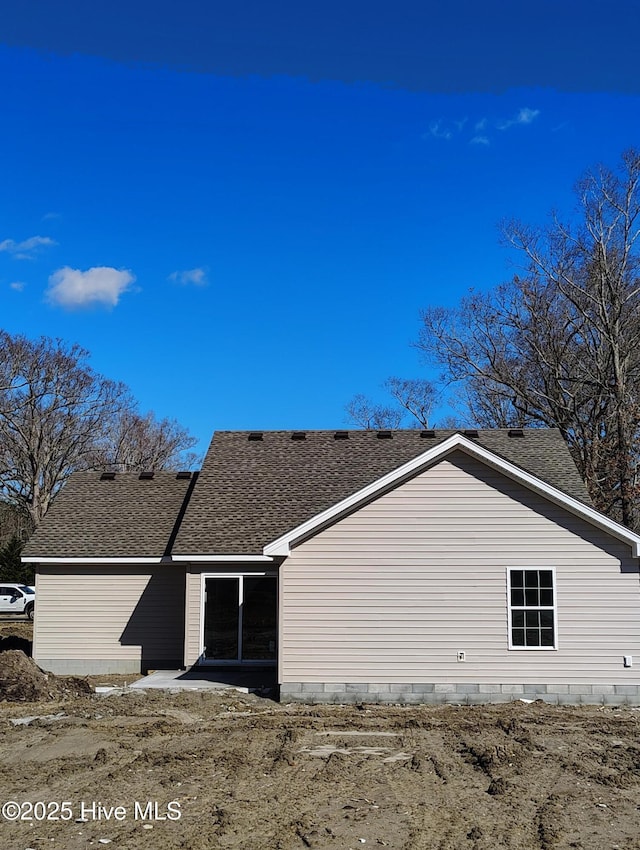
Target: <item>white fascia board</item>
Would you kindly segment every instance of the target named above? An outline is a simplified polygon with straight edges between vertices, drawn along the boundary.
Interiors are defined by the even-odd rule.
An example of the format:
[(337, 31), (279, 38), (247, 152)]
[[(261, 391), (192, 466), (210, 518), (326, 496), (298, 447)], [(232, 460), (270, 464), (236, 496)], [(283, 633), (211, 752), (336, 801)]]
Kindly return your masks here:
[(291, 545), (308, 536), (331, 520), (354, 510), (359, 506), (390, 488), (396, 483), (454, 451), (460, 449), (555, 503), (561, 505), (575, 515), (604, 530), (631, 546), (634, 557), (640, 557), (640, 536), (581, 502), (483, 447), (461, 434), (455, 434), (442, 442), (331, 507), (308, 520), (265, 546), (263, 552), (270, 556), (286, 556), (290, 554)]
[(23, 556), (20, 560), (24, 563), (57, 564), (86, 564), (90, 565), (99, 564), (158, 564), (164, 562), (168, 562), (168, 559), (161, 557), (130, 557), (126, 556), (116, 557), (53, 557), (31, 556)]
[(24, 563), (59, 564), (86, 564), (90, 565), (105, 564), (153, 564), (177, 562), (251, 562), (272, 563), (274, 559), (264, 554), (246, 555), (237, 555), (181, 555), (157, 557), (130, 557), (126, 556), (118, 557), (58, 557), (24, 556), (20, 559)]
[(203, 555), (173, 555), (172, 560), (180, 562), (269, 562), (273, 562), (273, 557), (263, 554), (255, 554), (241, 555), (235, 554), (223, 555), (219, 554)]
[(552, 501), (592, 525), (604, 530), (623, 542), (631, 546), (634, 557), (640, 557), (640, 536), (619, 523), (609, 518), (595, 509), (567, 494), (563, 491), (547, 483), (478, 445), (472, 444), (468, 452), (509, 477)]

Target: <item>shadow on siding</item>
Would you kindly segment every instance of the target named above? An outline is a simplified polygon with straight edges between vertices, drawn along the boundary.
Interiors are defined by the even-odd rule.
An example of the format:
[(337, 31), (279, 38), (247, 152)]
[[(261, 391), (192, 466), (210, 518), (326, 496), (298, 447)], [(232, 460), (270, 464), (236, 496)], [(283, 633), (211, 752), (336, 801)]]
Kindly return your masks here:
[(460, 452), (451, 455), (446, 459), (463, 471), (472, 475), (498, 491), (519, 502), (531, 510), (588, 542), (619, 561), (621, 573), (638, 573), (637, 560), (632, 557), (630, 546), (616, 539), (609, 533), (597, 528), (571, 513), (566, 509), (555, 504), (502, 474), (467, 456)]
[(185, 571), (174, 566), (157, 568), (153, 573), (140, 597), (120, 638), (120, 643), (124, 646), (139, 646), (141, 650), (141, 671), (145, 673), (154, 669), (173, 669), (182, 667), (184, 662), (185, 594)]

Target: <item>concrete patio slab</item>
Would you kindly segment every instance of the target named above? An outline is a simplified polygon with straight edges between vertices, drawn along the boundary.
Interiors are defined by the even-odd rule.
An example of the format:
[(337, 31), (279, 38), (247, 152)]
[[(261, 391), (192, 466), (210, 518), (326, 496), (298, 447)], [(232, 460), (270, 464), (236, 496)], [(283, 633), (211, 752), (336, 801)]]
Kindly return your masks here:
[(264, 693), (274, 690), (277, 684), (275, 670), (268, 668), (253, 668), (246, 670), (232, 670), (226, 671), (219, 668), (211, 669), (201, 667), (188, 670), (161, 670), (155, 671), (131, 684), (129, 688), (142, 690), (151, 689), (180, 690), (216, 690), (231, 689), (245, 693)]

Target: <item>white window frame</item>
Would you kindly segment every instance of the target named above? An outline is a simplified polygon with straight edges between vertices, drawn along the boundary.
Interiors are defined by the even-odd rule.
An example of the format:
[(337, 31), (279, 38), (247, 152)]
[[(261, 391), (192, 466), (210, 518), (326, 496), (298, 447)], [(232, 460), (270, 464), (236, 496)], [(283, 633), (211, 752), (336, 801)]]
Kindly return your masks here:
[[(263, 571), (247, 570), (245, 571), (205, 572), (201, 573), (200, 594), (200, 655), (198, 663), (202, 665), (219, 666), (276, 666), (279, 653), (279, 646), (276, 647), (276, 659), (246, 661), (242, 661), (242, 644), (241, 640), (242, 626), (242, 604), (244, 593), (244, 577), (274, 577), (278, 580), (278, 572), (271, 570)], [(239, 659), (209, 659), (205, 657), (205, 642), (204, 638), (205, 624), (205, 600), (206, 582), (208, 578), (239, 578), (239, 622), (238, 626), (239, 632)]]
[[(509, 566), (506, 571), (507, 595), (507, 616), (508, 646), (509, 650), (529, 652), (544, 651), (557, 651), (559, 647), (557, 603), (557, 590), (556, 571), (555, 567), (541, 566)], [(528, 646), (514, 645), (512, 641), (512, 611), (526, 611), (529, 610), (547, 610), (553, 612), (554, 629), (554, 646)], [(511, 571), (548, 571), (552, 572), (553, 592), (553, 606), (511, 606)]]

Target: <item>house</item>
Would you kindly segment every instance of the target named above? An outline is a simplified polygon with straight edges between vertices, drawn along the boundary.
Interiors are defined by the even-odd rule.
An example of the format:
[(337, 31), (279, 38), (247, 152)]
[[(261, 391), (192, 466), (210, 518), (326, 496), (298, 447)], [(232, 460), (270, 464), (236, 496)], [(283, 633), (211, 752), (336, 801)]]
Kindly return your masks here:
[(24, 559), (36, 565), (37, 599), (33, 655), (40, 666), (57, 673), (137, 672), (141, 670), (209, 665), (216, 668), (275, 665), (282, 699), (312, 701), (487, 702), (521, 697), (559, 702), (640, 702), (640, 536), (595, 511), (559, 431), (539, 429), (485, 431), (367, 431), (217, 432), (199, 473), (79, 473), (73, 476), (24, 551)]

